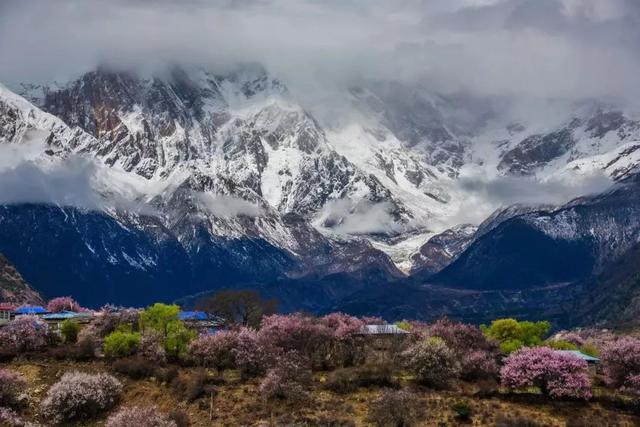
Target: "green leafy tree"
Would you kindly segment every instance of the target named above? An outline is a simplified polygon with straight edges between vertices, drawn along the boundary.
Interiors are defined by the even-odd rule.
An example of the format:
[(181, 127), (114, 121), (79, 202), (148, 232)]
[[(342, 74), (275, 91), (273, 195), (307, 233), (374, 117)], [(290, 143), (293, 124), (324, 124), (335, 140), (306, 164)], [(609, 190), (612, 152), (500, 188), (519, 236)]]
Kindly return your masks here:
[(66, 319), (68, 320), (63, 321), (60, 327), (60, 331), (66, 343), (73, 343), (77, 342), (78, 335), (81, 327), (79, 323), (70, 319)]
[(140, 314), (140, 328), (142, 332), (151, 330), (160, 333), (166, 353), (171, 356), (178, 357), (184, 356), (187, 352), (189, 344), (196, 336), (196, 332), (187, 328), (183, 321), (179, 321), (179, 314), (180, 310), (179, 306), (157, 303), (148, 308)]
[(165, 337), (167, 336), (169, 322), (178, 321), (180, 309), (178, 305), (169, 305), (161, 303), (155, 303), (153, 306), (149, 307), (140, 314), (140, 330), (142, 331), (151, 329), (160, 332)]
[(182, 357), (186, 355), (188, 350), (189, 345), (196, 337), (196, 331), (187, 328), (183, 321), (175, 320), (167, 323), (167, 333), (165, 341), (165, 349), (168, 355), (176, 357)]
[(523, 347), (533, 347), (542, 344), (545, 335), (547, 335), (551, 326), (548, 321), (542, 321), (536, 322), (524, 321), (520, 322), (514, 319), (508, 318), (504, 319), (499, 319), (492, 321), (491, 326), (481, 325), (481, 329), (486, 336), (495, 340), (499, 343), (501, 351), (505, 353), (510, 353)]
[(134, 353), (139, 346), (141, 337), (140, 333), (131, 331), (130, 328), (122, 327), (108, 335), (104, 338), (103, 348), (105, 355), (109, 357), (125, 357)]

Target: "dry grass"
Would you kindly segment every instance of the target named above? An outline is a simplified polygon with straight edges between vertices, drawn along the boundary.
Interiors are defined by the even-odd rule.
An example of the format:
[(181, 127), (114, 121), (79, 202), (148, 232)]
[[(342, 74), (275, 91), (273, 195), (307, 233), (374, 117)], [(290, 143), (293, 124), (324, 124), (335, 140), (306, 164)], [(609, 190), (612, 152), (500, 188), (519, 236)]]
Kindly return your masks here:
[[(125, 386), (121, 405), (134, 406), (157, 406), (160, 411), (167, 413), (179, 409), (187, 413), (194, 426), (365, 426), (369, 402), (379, 395), (381, 389), (363, 388), (349, 394), (339, 394), (326, 390), (322, 385), (326, 374), (317, 374), (309, 401), (294, 405), (285, 401), (265, 403), (258, 394), (259, 379), (243, 383), (236, 371), (224, 373), (223, 379), (211, 374), (212, 382), (208, 388), (211, 392), (189, 403), (169, 385), (153, 378), (135, 381), (121, 375), (117, 375)], [(478, 398), (473, 395), (479, 390), (477, 385), (462, 383), (450, 391), (434, 391), (413, 385), (408, 378), (397, 378), (403, 387), (411, 389), (425, 409), (426, 415), (420, 426), (460, 426), (451, 407), (462, 400), (472, 405), (472, 421), (467, 426), (495, 426), (498, 418), (508, 419), (525, 418), (534, 420), (541, 426), (603, 426), (631, 426), (640, 425), (640, 417), (627, 414), (613, 408), (605, 408), (599, 403), (557, 402), (545, 402), (527, 395), (512, 395), (500, 394), (490, 397)], [(110, 370), (104, 362), (89, 362), (85, 363), (58, 361), (25, 362), (15, 361), (6, 366), (24, 375), (28, 383), (29, 406), (23, 412), (25, 419), (38, 420), (37, 408), (46, 391), (65, 371), (74, 370), (93, 372)], [(195, 369), (181, 368), (179, 377), (184, 379), (196, 374)], [(102, 426), (104, 418), (85, 425), (92, 426)]]

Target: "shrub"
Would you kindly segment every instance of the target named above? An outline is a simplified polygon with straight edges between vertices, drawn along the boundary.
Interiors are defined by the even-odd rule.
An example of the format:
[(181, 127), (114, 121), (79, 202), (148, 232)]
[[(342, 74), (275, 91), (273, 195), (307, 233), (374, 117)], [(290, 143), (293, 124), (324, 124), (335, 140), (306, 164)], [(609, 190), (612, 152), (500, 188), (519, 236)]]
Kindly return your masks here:
[(431, 336), (435, 336), (441, 338), (445, 343), (454, 353), (460, 362), (461, 368), (461, 376), (466, 379), (473, 379), (493, 377), (497, 376), (498, 370), (497, 360), (498, 352), (498, 347), (496, 341), (487, 339), (480, 329), (472, 325), (451, 321), (447, 319), (441, 319), (426, 328), (426, 333)]
[(55, 343), (56, 339), (55, 334), (53, 334), (48, 325), (42, 320), (35, 316), (23, 316), (14, 320), (0, 330), (0, 347), (13, 354), (17, 354), (25, 352), (41, 350)]
[(472, 350), (460, 356), (458, 356), (461, 364), (461, 375), (464, 379), (469, 380), (496, 378), (499, 371), (495, 353), (489, 351), (479, 350)]
[(600, 355), (600, 349), (594, 343), (590, 342), (586, 342), (580, 347), (580, 351), (583, 353), (593, 357), (599, 357)]
[(578, 334), (574, 332), (567, 332), (559, 334), (558, 335), (560, 339), (568, 342), (576, 346), (577, 347), (579, 347), (585, 344), (585, 341), (583, 337), (582, 337)]
[(295, 351), (311, 360), (320, 360), (324, 358), (330, 349), (332, 338), (332, 333), (330, 328), (318, 322), (314, 318), (298, 314), (293, 314), (289, 315), (276, 315), (268, 316), (263, 319), (262, 326), (259, 332), (261, 341), (267, 343), (281, 352)]
[(170, 420), (172, 420), (176, 425), (176, 427), (190, 427), (191, 423), (189, 416), (185, 411), (177, 409), (170, 412), (168, 416)]
[(137, 331), (139, 324), (140, 311), (136, 309), (126, 309), (115, 311), (113, 307), (106, 306), (102, 308), (102, 315), (96, 317), (87, 327), (83, 328), (79, 335), (80, 339), (85, 336), (90, 336), (96, 339), (100, 339), (119, 329), (126, 328), (132, 331)]
[(83, 337), (76, 343), (75, 350), (71, 356), (76, 360), (89, 360), (95, 357), (95, 354), (97, 346), (93, 338), (89, 337)]
[(105, 337), (103, 345), (103, 349), (106, 356), (111, 357), (125, 357), (134, 353), (137, 349), (140, 343), (141, 336), (140, 333), (123, 330), (118, 330)]
[(233, 350), (236, 366), (240, 371), (243, 378), (247, 378), (257, 376), (262, 374), (266, 371), (267, 367), (273, 363), (274, 357), (274, 352), (272, 348), (259, 338), (258, 334), (255, 330), (248, 328), (241, 328), (238, 333), (236, 339), (236, 344)]
[(186, 401), (191, 402), (205, 395), (215, 392), (213, 388), (209, 386), (209, 377), (205, 369), (200, 369), (185, 378), (181, 378), (177, 376), (172, 380), (171, 385), (175, 393), (185, 399)]
[(166, 351), (163, 344), (163, 336), (158, 332), (153, 330), (149, 330), (142, 333), (138, 350), (137, 352), (139, 356), (152, 362), (161, 363), (166, 362)]
[(73, 343), (77, 342), (78, 335), (80, 330), (80, 324), (74, 320), (68, 319), (61, 323), (60, 331), (66, 343)]
[(313, 356), (315, 360), (315, 364), (326, 369), (334, 368), (340, 366), (349, 366), (355, 364), (359, 359), (363, 359), (362, 348), (358, 344), (359, 337), (357, 335), (365, 324), (363, 320), (341, 313), (332, 313), (318, 319), (318, 323), (329, 330), (321, 330), (323, 336), (328, 332), (325, 338), (321, 338), (317, 353)]
[(26, 383), (24, 379), (21, 375), (7, 369), (0, 368), (0, 406), (12, 406), (16, 404), (18, 399), (18, 395), (24, 390)]
[(177, 424), (172, 420), (160, 413), (156, 407), (145, 408), (133, 407), (121, 408), (117, 413), (110, 416), (106, 423), (106, 427), (129, 427), (133, 426), (140, 427), (177, 427)]
[(179, 374), (178, 368), (174, 366), (168, 366), (166, 367), (160, 368), (156, 370), (155, 375), (159, 382), (163, 382), (167, 384), (171, 384), (175, 378), (177, 378)]
[(369, 406), (368, 413), (368, 421), (377, 426), (382, 427), (394, 427), (398, 426), (409, 427), (417, 424), (422, 415), (421, 407), (416, 396), (409, 392), (402, 390), (398, 391), (392, 390), (388, 390), (383, 392), (381, 396), (372, 401)]
[(47, 311), (52, 313), (56, 313), (64, 311), (69, 311), (78, 312), (84, 310), (72, 297), (66, 296), (68, 297), (58, 297), (51, 300), (49, 302), (47, 305)]
[(558, 352), (546, 347), (524, 348), (515, 352), (508, 357), (500, 373), (502, 385), (514, 389), (519, 389), (538, 386), (544, 395), (554, 398), (568, 397), (586, 399), (591, 397), (589, 377), (586, 371), (588, 366), (585, 361), (573, 355)]
[(88, 419), (114, 406), (119, 399), (122, 389), (121, 383), (111, 375), (105, 374), (98, 374), (94, 375), (78, 372), (66, 372), (62, 378), (49, 389), (41, 404), (42, 414), (49, 420), (56, 424), (77, 420)]
[(8, 427), (22, 427), (31, 425), (23, 421), (18, 414), (10, 408), (0, 407), (0, 425)]
[(116, 360), (112, 365), (114, 371), (127, 376), (133, 379), (140, 379), (154, 376), (156, 369), (156, 367), (154, 363), (140, 357), (132, 357), (130, 358), (124, 358)]
[(455, 355), (441, 339), (431, 338), (414, 344), (404, 351), (402, 356), (405, 361), (405, 365), (408, 370), (415, 375), (417, 381), (424, 384), (435, 387), (444, 387), (448, 386), (451, 380), (456, 378), (460, 372), (460, 365)]
[(560, 350), (577, 350), (577, 346), (574, 344), (566, 340), (562, 339), (557, 339), (553, 340), (546, 340), (545, 345), (553, 349)]
[(194, 340), (189, 347), (189, 353), (190, 357), (197, 365), (214, 368), (219, 371), (235, 366), (234, 350), (237, 340), (237, 333), (232, 331), (222, 331), (212, 335), (203, 335)]
[(458, 402), (453, 404), (451, 408), (454, 412), (456, 414), (455, 417), (458, 421), (467, 422), (471, 420), (472, 411), (472, 407), (470, 406), (468, 402)]
[(604, 348), (601, 358), (606, 383), (611, 386), (633, 394), (640, 395), (640, 382), (638, 380), (640, 373), (640, 339), (631, 337), (624, 337), (612, 342)]
[(540, 345), (550, 329), (550, 323), (546, 321), (534, 322), (524, 321), (520, 322), (514, 319), (506, 318), (508, 319), (499, 319), (492, 321), (491, 326), (481, 325), (481, 329), (487, 337), (494, 339), (499, 342), (501, 351), (505, 353), (510, 353), (524, 346), (528, 347)]
[(268, 370), (266, 375), (260, 386), (260, 393), (265, 400), (280, 399), (284, 399), (292, 401), (300, 401), (306, 399), (308, 396), (306, 389), (311, 382), (311, 370), (309, 361), (303, 356), (296, 352), (288, 352), (279, 359), (275, 367)]
[(410, 332), (413, 328), (411, 324), (407, 321), (399, 321), (395, 323), (396, 326), (401, 329)]

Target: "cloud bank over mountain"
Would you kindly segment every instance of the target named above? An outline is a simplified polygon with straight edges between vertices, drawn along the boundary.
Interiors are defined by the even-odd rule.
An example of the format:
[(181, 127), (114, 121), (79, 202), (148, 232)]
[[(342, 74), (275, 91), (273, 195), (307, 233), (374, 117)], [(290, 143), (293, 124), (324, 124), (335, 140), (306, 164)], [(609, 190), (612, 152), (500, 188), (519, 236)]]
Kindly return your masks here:
[(0, 80), (10, 83), (57, 78), (64, 81), (103, 62), (116, 66), (152, 69), (167, 62), (211, 66), (223, 69), (239, 62), (260, 62), (287, 81), (288, 85), (302, 95), (316, 96), (327, 91), (318, 88), (351, 86), (365, 80), (390, 79), (421, 83), (450, 92), (465, 90), (484, 95), (527, 95), (576, 98), (602, 97), (632, 100), (638, 96), (637, 89), (627, 83), (640, 73), (640, 4), (633, 0), (457, 0), (448, 1), (406, 0), (390, 2), (382, 0), (240, 0), (190, 1), (6, 0), (0, 6)]

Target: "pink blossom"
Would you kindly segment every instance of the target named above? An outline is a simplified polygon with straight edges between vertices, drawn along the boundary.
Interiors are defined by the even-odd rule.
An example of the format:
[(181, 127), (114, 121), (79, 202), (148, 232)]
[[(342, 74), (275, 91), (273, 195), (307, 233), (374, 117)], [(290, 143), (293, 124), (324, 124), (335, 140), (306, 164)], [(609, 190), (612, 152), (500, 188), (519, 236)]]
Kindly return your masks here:
[(0, 407), (0, 425), (10, 427), (22, 427), (30, 425), (22, 420), (16, 412), (11, 409), (3, 407)]
[(46, 322), (36, 316), (23, 316), (14, 320), (0, 330), (0, 347), (14, 353), (33, 351), (42, 349), (54, 343), (56, 339), (55, 335), (50, 329)]
[(106, 423), (106, 427), (177, 427), (176, 423), (160, 413), (157, 407), (142, 408), (136, 407), (128, 407), (121, 409), (117, 412), (109, 417)]
[(445, 387), (460, 374), (460, 365), (458, 360), (453, 351), (445, 344), (443, 340), (436, 338), (431, 339), (420, 341), (412, 345), (402, 353), (406, 368), (415, 375), (417, 381), (435, 387)]
[(627, 392), (634, 394), (640, 394), (640, 381), (637, 380), (640, 375), (640, 339), (631, 337), (623, 337), (611, 342), (605, 346), (601, 356), (606, 383), (612, 387), (621, 388)]
[(257, 331), (246, 327), (241, 327), (237, 334), (235, 347), (233, 349), (233, 354), (236, 366), (240, 371), (243, 377), (248, 377), (260, 375), (272, 364), (275, 357), (275, 351), (269, 343), (261, 339)]
[(309, 360), (295, 351), (291, 351), (284, 354), (279, 358), (274, 367), (269, 369), (265, 377), (260, 386), (260, 391), (264, 399), (267, 400), (278, 398), (294, 401), (302, 400), (307, 397), (306, 387), (308, 387), (312, 379)]
[(352, 337), (360, 331), (365, 324), (365, 322), (358, 318), (341, 313), (331, 313), (319, 319), (319, 324), (320, 324), (328, 328), (336, 339), (344, 340)]
[(115, 405), (119, 398), (122, 391), (122, 385), (115, 377), (104, 373), (92, 375), (75, 371), (65, 373), (60, 380), (49, 389), (41, 404), (42, 413), (48, 419), (57, 424), (64, 422), (91, 418)]
[(83, 310), (77, 302), (73, 298), (69, 296), (59, 297), (50, 300), (47, 306), (47, 311), (54, 313), (65, 311), (69, 311), (78, 312)]
[(0, 368), (0, 406), (10, 406), (16, 403), (19, 394), (24, 390), (26, 383), (23, 377), (19, 374), (4, 368)]
[(564, 353), (545, 347), (536, 348), (523, 348), (513, 353), (507, 358), (503, 367), (500, 372), (501, 379), (503, 386), (513, 389), (519, 389), (531, 387), (539, 387), (543, 394), (553, 398), (559, 398), (568, 397), (586, 399), (591, 398), (590, 382), (587, 370), (587, 362), (571, 354)]
[(197, 338), (190, 344), (189, 353), (191, 359), (201, 366), (212, 367), (219, 371), (228, 368), (232, 368), (235, 364), (234, 350), (238, 340), (238, 332), (234, 331), (221, 331), (212, 335), (203, 335)]

